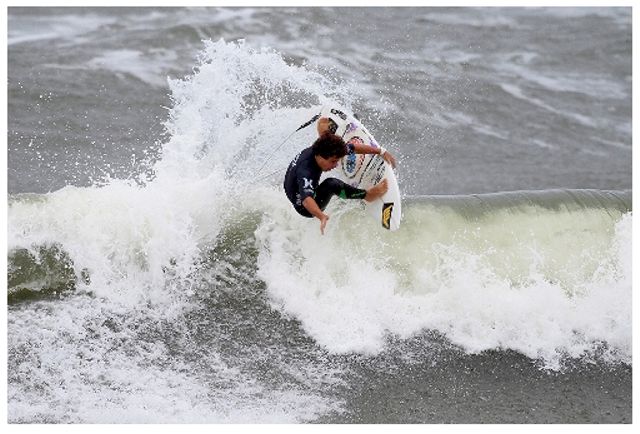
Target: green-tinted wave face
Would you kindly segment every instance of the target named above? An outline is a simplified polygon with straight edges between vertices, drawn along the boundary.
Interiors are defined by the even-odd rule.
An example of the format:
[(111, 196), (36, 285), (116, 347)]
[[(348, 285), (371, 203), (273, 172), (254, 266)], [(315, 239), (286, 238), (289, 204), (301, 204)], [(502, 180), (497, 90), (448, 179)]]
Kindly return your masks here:
[(67, 292), (75, 288), (76, 276), (73, 268), (73, 264), (67, 253), (63, 251), (59, 245), (47, 246), (43, 245), (36, 248), (31, 251), (24, 248), (17, 248), (9, 252), (8, 261), (8, 303), (37, 298), (46, 298)]

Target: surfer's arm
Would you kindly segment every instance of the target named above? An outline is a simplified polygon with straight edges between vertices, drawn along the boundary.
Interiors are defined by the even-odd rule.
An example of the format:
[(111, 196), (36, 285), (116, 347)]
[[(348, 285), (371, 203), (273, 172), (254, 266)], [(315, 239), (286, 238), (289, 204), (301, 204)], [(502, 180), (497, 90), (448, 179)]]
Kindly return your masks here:
[[(394, 168), (396, 167), (396, 161), (394, 156), (388, 151), (382, 147), (375, 147), (359, 143), (352, 143), (348, 145), (353, 149), (356, 154), (378, 154)], [(329, 118), (325, 117), (321, 117), (317, 122), (317, 127), (318, 135), (321, 136), (325, 133), (330, 131), (330, 125)]]
[(357, 154), (376, 154), (381, 155), (384, 160), (387, 161), (394, 169), (396, 166), (396, 162), (395, 158), (389, 151), (382, 147), (375, 147), (368, 145), (360, 143), (350, 143), (349, 146), (353, 148), (353, 151)]
[(322, 234), (324, 235), (324, 230), (329, 217), (327, 214), (324, 214), (313, 197), (309, 196), (302, 201), (302, 204), (309, 213), (320, 220), (320, 229)]
[(330, 123), (329, 122), (329, 118), (325, 117), (321, 117), (317, 122), (317, 131), (319, 136), (321, 136), (325, 133), (330, 131), (329, 128)]

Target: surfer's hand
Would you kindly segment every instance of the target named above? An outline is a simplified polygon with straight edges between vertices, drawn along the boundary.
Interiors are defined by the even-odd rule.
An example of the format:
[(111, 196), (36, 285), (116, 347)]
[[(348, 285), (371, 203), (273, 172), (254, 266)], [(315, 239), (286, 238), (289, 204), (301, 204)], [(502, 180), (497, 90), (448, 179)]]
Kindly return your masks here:
[(326, 226), (328, 219), (329, 221), (329, 217), (328, 215), (323, 213), (321, 216), (322, 217), (318, 217), (320, 220), (320, 226), (321, 234), (324, 235), (324, 230)]
[(396, 160), (394, 156), (387, 150), (386, 149), (384, 153), (382, 156), (383, 159), (387, 162), (394, 168), (396, 167)]

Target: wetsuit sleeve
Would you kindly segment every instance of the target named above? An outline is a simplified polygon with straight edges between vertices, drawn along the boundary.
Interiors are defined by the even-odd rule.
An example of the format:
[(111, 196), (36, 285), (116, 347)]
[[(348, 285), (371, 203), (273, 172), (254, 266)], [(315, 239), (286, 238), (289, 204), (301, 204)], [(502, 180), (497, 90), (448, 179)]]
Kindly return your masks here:
[(300, 200), (303, 201), (307, 197), (314, 197), (316, 192), (317, 185), (315, 185), (316, 182), (311, 175), (311, 174), (306, 171), (300, 170), (297, 175), (297, 181), (298, 189), (300, 196)]

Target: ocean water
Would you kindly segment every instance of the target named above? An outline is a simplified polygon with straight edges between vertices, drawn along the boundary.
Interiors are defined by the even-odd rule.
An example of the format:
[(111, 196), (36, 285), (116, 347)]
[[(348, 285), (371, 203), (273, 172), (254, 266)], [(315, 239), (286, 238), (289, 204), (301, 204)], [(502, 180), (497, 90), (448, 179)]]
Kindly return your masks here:
[[(8, 8), (8, 422), (21, 423), (630, 423), (632, 363), (631, 8)], [(328, 209), (331, 219), (323, 237), (316, 222), (298, 217), (280, 187), (287, 162), (314, 139), (313, 127), (293, 132), (330, 101), (357, 112), (365, 125), (399, 159), (397, 174), (404, 197), (402, 229), (389, 234), (368, 219), (359, 204), (334, 200)]]

